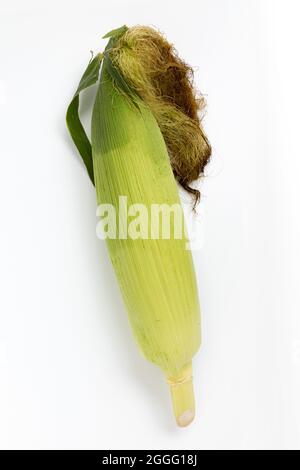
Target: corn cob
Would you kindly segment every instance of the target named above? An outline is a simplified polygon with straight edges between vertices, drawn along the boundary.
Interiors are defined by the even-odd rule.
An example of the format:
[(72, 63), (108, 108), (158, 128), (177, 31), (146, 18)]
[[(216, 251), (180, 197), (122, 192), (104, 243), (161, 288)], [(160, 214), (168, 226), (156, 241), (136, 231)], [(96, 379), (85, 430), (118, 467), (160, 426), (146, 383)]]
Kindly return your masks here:
[[(119, 222), (119, 230), (128, 230), (122, 224), (118, 197), (126, 197), (128, 207), (142, 204), (149, 215), (154, 204), (181, 208), (175, 179), (198, 198), (198, 192), (189, 187), (189, 183), (201, 174), (210, 154), (210, 148), (197, 116), (197, 109), (204, 104), (195, 100), (188, 76), (190, 70), (174, 53), (171, 46), (153, 29), (140, 27), (130, 28), (123, 27), (106, 35), (110, 40), (104, 55), (97, 56), (90, 64), (81, 82), (67, 113), (67, 123), (71, 134), (85, 162), (92, 180), (95, 184), (98, 204), (111, 204), (116, 210), (116, 218)], [(147, 232), (148, 237), (133, 238), (125, 236), (106, 239), (111, 260), (118, 280), (133, 332), (144, 356), (162, 369), (170, 387), (174, 412), (178, 425), (186, 426), (194, 419), (195, 405), (192, 377), (192, 359), (200, 345), (200, 312), (196, 282), (191, 252), (186, 249), (187, 235), (177, 238), (175, 234), (175, 220), (171, 220), (170, 239), (162, 239), (161, 234), (154, 238)], [(164, 69), (164, 75), (169, 73), (166, 64), (166, 50), (175, 72), (170, 81), (169, 90), (174, 88), (180, 72), (183, 86), (191, 106), (188, 111), (176, 99), (167, 101), (157, 90), (158, 85), (153, 82), (154, 71)], [(93, 110), (91, 148), (78, 118), (79, 92), (97, 80), (101, 62), (101, 75)], [(156, 67), (147, 71), (144, 56), (151, 62), (153, 55)]]

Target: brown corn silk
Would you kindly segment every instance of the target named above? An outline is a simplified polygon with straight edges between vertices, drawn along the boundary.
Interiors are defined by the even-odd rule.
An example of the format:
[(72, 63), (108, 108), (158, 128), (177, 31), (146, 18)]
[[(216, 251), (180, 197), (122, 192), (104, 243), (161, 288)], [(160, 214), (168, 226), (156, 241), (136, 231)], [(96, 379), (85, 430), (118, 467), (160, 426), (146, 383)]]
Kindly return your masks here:
[(200, 199), (200, 191), (191, 187), (191, 183), (204, 174), (204, 169), (209, 160), (211, 153), (211, 147), (205, 134), (201, 123), (206, 105), (203, 95), (198, 97), (193, 85), (193, 70), (178, 55), (173, 46), (158, 32), (151, 27), (138, 26), (127, 29), (110, 52), (110, 56), (113, 63), (121, 72), (127, 82), (150, 108), (158, 123), (166, 144), (174, 176), (181, 186), (194, 195), (195, 205)]

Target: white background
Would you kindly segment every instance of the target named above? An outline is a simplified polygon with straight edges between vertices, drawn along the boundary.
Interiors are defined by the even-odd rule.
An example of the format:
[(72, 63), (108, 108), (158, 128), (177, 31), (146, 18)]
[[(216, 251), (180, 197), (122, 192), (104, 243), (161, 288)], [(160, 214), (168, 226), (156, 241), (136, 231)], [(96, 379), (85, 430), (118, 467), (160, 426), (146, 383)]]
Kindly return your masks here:
[[(300, 197), (299, 112), (300, 107), (299, 28), (300, 7), (298, 0), (202, 0), (168, 1), (31, 0), (0, 0), (0, 130), (1, 134), (0, 209), (0, 448), (7, 448), (192, 449), (300, 448), (300, 288), (299, 281), (300, 247), (299, 201)], [(96, 237), (95, 193), (66, 131), (64, 117), (67, 105), (93, 50), (102, 50), (106, 42), (100, 38), (108, 31), (125, 23), (155, 25), (165, 33), (188, 63), (197, 67), (195, 77), (198, 88), (206, 95), (209, 103), (205, 126), (213, 147), (213, 158), (202, 187), (203, 193), (200, 215), (204, 244), (195, 257), (202, 307), (203, 346), (194, 361), (197, 416), (193, 425), (183, 430), (175, 427), (167, 387), (159, 370), (141, 357), (133, 340), (105, 246)], [(93, 97), (91, 92), (86, 94), (83, 107), (85, 118)]]

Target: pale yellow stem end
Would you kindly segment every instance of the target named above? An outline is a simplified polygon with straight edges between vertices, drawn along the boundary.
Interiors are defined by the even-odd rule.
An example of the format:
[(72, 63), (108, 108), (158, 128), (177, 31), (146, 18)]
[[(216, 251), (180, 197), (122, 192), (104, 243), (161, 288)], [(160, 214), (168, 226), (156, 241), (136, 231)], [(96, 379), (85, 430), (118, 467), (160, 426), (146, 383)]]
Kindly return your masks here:
[(195, 402), (193, 386), (192, 367), (192, 363), (190, 363), (182, 369), (178, 375), (174, 376), (167, 376), (167, 381), (169, 385), (172, 398), (173, 408), (174, 413), (178, 426), (182, 427), (186, 427), (193, 421), (195, 414)]

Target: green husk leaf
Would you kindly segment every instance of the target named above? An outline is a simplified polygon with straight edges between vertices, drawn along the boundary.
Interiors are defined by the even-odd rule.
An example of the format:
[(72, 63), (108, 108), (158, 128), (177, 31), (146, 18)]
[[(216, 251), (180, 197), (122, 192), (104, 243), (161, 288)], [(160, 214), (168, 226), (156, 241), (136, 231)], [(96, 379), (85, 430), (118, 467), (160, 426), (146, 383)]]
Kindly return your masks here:
[(91, 144), (82, 124), (79, 117), (79, 93), (97, 82), (99, 77), (99, 71), (103, 56), (102, 54), (99, 54), (90, 61), (80, 81), (77, 89), (67, 110), (66, 119), (67, 126), (73, 141), (77, 148), (82, 158), (92, 182), (94, 185), (94, 176)]
[(103, 39), (110, 38), (112, 37), (117, 38), (123, 35), (124, 33), (128, 28), (126, 25), (123, 25), (122, 27), (114, 29), (107, 33), (103, 36)]
[(137, 101), (136, 103), (137, 94), (129, 85), (124, 78), (122, 74), (118, 68), (114, 65), (110, 57), (110, 52), (115, 46), (117, 42), (121, 37), (129, 28), (125, 25), (117, 29), (113, 30), (105, 35), (104, 38), (110, 37), (108, 44), (105, 49), (104, 56), (104, 62), (107, 70), (113, 81), (120, 91), (124, 93), (131, 100), (134, 105), (138, 108)]
[(113, 81), (121, 92), (123, 92), (126, 96), (130, 98), (133, 104), (137, 107), (139, 107), (138, 106), (136, 102), (137, 93), (130, 87), (117, 67), (113, 64), (109, 56), (109, 54), (105, 54), (105, 61), (107, 69), (107, 70)]

